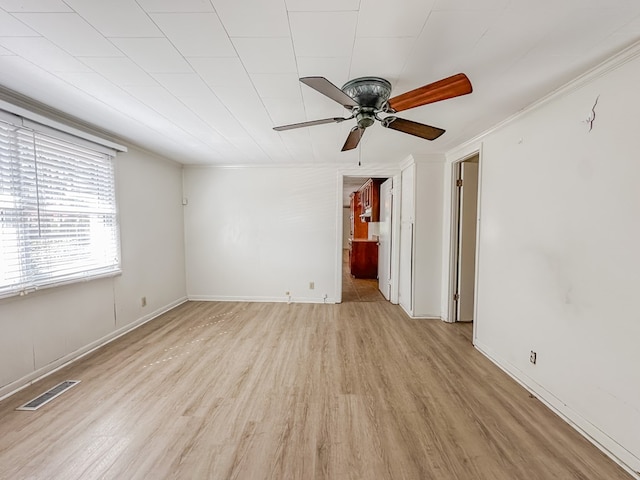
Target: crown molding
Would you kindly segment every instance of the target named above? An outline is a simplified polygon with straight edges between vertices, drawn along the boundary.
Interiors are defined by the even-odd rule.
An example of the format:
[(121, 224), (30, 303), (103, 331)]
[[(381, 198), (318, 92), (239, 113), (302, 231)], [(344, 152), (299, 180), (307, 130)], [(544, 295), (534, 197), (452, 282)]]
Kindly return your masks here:
[(575, 91), (617, 69), (640, 56), (640, 41), (637, 41), (606, 60), (546, 95), (509, 117), (461, 144), (449, 150), (445, 155), (448, 160), (461, 158), (465, 153), (474, 149), (479, 150), (483, 140), (487, 136), (497, 131), (530, 113), (559, 98), (566, 96)]

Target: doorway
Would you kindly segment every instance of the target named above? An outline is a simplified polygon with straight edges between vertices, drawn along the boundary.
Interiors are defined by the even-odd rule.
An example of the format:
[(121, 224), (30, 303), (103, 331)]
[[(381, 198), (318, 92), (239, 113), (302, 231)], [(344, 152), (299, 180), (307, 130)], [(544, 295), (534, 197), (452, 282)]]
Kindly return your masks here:
[[(393, 241), (395, 232), (393, 190), (396, 175), (383, 174), (371, 172), (371, 176), (360, 176), (340, 175), (339, 184), (342, 198), (339, 224), (342, 228), (340, 255), (340, 298), (342, 302), (387, 301), (394, 303), (394, 294), (397, 298), (397, 288), (394, 284), (397, 267), (393, 260), (397, 247)], [(351, 203), (353, 193), (358, 191), (372, 180), (378, 190), (379, 210), (375, 218), (359, 218), (358, 214), (354, 215)], [(352, 272), (351, 257), (355, 245), (359, 252), (375, 248), (371, 258), (375, 265), (372, 271), (362, 276), (361, 264), (352, 266), (358, 271)]]
[(452, 272), (450, 290), (451, 294), (449, 310), (449, 318), (451, 322), (473, 322), (475, 314), (476, 262), (478, 218), (479, 166), (479, 153), (453, 164), (452, 207), (451, 268)]

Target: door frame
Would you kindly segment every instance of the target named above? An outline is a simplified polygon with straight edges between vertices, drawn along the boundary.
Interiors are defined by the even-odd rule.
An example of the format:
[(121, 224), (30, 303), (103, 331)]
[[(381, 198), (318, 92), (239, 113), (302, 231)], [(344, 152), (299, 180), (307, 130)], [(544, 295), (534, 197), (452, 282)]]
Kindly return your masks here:
[[(392, 258), (391, 251), (393, 247), (392, 222), (394, 217), (393, 212), (393, 190), (394, 186), (392, 177), (390, 177), (380, 184), (379, 207), (380, 205), (380, 218), (382, 218), (383, 207), (385, 208), (386, 202), (386, 198), (383, 194), (383, 186), (390, 181), (391, 185), (389, 192), (390, 198), (390, 212), (389, 210), (390, 219), (388, 244), (388, 257), (384, 258), (383, 260), (388, 260), (388, 264), (384, 265), (386, 268), (388, 265), (388, 272), (387, 285), (384, 293), (380, 287), (380, 278), (381, 266), (383, 266), (383, 262), (381, 262), (381, 256), (380, 254), (382, 250), (380, 241), (378, 241), (378, 288), (384, 296), (386, 300), (391, 301), (391, 285), (392, 287), (391, 272)], [(381, 236), (378, 238), (382, 238), (382, 234)]]
[(344, 177), (364, 177), (393, 178), (392, 191), (391, 248), (391, 288), (390, 303), (398, 304), (399, 261), (400, 215), (399, 211), (401, 190), (401, 169), (387, 166), (364, 166), (359, 167), (339, 168), (337, 174), (336, 211), (336, 233), (335, 278), (335, 303), (342, 303), (342, 265), (343, 259), (342, 255), (343, 219), (343, 195)]
[[(446, 306), (447, 304), (447, 316), (446, 321), (450, 323), (454, 323), (457, 316), (454, 296), (456, 292), (458, 279), (457, 271), (459, 239), (458, 236), (458, 227), (460, 211), (459, 198), (457, 190), (457, 172), (460, 164), (477, 156), (478, 160), (478, 189), (477, 212), (477, 219), (480, 220), (480, 215), (482, 180), (482, 154), (481, 149), (477, 149), (451, 162), (449, 172), (450, 194), (450, 200), (449, 263), (449, 274)], [(475, 333), (477, 325), (477, 309), (479, 266), (479, 243), (481, 223), (478, 221), (476, 232), (475, 259), (475, 280), (473, 326), (474, 333), (473, 337), (475, 341)]]

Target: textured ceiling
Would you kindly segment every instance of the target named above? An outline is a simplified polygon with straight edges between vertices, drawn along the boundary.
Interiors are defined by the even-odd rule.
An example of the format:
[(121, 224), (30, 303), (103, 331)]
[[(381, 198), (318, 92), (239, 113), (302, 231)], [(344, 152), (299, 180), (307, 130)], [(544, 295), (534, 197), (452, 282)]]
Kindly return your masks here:
[[(339, 163), (343, 164), (399, 162), (409, 154), (441, 153), (484, 131), (640, 38), (640, 2), (633, 0), (112, 0), (0, 0), (0, 86), (34, 99), (125, 140), (187, 164), (253, 165)], [(348, 111), (298, 81), (300, 76), (321, 75), (340, 86), (353, 77), (372, 75), (389, 79), (395, 95), (459, 72), (467, 73), (475, 89), (472, 94), (402, 112), (403, 117), (447, 129), (446, 133), (433, 143), (375, 125), (367, 130), (358, 150), (340, 153), (352, 121), (277, 133), (272, 126), (343, 115)]]

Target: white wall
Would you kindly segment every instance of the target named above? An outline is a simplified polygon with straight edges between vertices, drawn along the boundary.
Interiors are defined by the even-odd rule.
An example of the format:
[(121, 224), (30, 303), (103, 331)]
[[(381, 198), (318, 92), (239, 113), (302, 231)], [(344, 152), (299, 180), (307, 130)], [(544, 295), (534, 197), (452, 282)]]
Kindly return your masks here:
[[(475, 345), (629, 467), (640, 472), (640, 318), (635, 302), (640, 281), (640, 223), (638, 219), (640, 204), (639, 118), (637, 107), (640, 103), (640, 49), (635, 48), (632, 55), (606, 66), (482, 139), (478, 290)], [(592, 132), (586, 121), (599, 95)], [(537, 365), (529, 363), (530, 350), (537, 351)], [(450, 156), (460, 158), (461, 152)]]
[(414, 317), (440, 318), (441, 306), (442, 228), (444, 156), (413, 156), (416, 163), (416, 180), (414, 253), (414, 285), (413, 289), (414, 301)]
[[(119, 154), (116, 160), (116, 184), (121, 234), (122, 272), (121, 276), (42, 290), (23, 297), (11, 297), (0, 301), (0, 398), (107, 340), (183, 301), (186, 296), (185, 288), (181, 166), (131, 148), (128, 153)], [(147, 306), (143, 308), (140, 304), (140, 296), (147, 296)]]
[[(186, 288), (184, 226), (182, 198), (182, 165), (131, 149), (128, 154), (117, 157), (116, 171), (122, 251), (123, 273), (115, 282), (116, 325), (120, 327), (186, 298)], [(142, 308), (140, 300), (145, 295), (148, 305)]]
[(441, 304), (442, 232), (443, 189), (444, 157), (439, 155), (431, 156), (413, 156), (408, 159), (402, 171), (402, 178), (400, 252), (400, 304), (410, 316), (420, 318), (440, 318)]
[[(187, 286), (189, 298), (209, 300), (234, 300), (287, 301), (287, 290), (294, 301), (311, 302), (323, 302), (326, 293), (328, 302), (335, 302), (336, 282), (336, 260), (342, 240), (337, 233), (337, 199), (337, 171), (335, 167), (297, 167), (209, 168), (187, 167), (184, 176), (185, 195), (188, 199), (185, 215)], [(313, 291), (309, 287), (310, 282), (316, 283)]]

